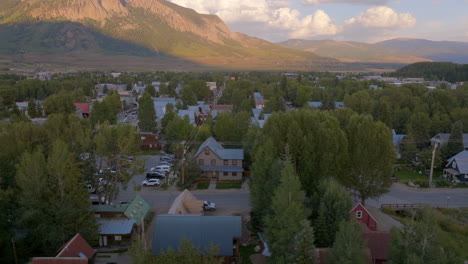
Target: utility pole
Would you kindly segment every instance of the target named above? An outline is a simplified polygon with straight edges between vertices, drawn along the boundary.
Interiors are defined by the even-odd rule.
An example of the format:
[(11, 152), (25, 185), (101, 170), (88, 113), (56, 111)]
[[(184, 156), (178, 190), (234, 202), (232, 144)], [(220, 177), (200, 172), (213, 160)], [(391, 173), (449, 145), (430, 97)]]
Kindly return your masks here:
[(186, 151), (185, 146), (185, 142), (186, 141), (182, 142), (182, 150), (183, 148), (182, 165), (181, 169), (182, 171), (182, 185), (184, 185), (185, 181), (185, 161)]
[(435, 155), (437, 150), (438, 144), (439, 143), (434, 143), (434, 147), (432, 152), (432, 156), (430, 172), (429, 184), (429, 188), (432, 188), (433, 184), (432, 186), (433, 173), (435, 160)]

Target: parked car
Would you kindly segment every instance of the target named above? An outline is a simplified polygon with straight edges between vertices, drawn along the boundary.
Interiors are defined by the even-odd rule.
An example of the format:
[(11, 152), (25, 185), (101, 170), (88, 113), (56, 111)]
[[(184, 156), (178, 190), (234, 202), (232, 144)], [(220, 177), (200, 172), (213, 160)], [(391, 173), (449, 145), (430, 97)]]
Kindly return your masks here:
[(173, 164), (169, 162), (165, 161), (161, 161), (158, 166), (164, 166), (165, 165), (171, 167), (173, 166)]
[(144, 181), (143, 182), (142, 184), (144, 187), (149, 186), (159, 186), (161, 183), (162, 182), (158, 179), (149, 179)]
[(154, 170), (155, 171), (162, 171), (169, 172), (171, 168), (170, 166), (166, 165), (159, 165), (155, 167)]
[(161, 171), (151, 171), (153, 172), (148, 172), (146, 175), (146, 177), (147, 179), (152, 178), (162, 178), (166, 177), (166, 173)]
[(203, 204), (203, 210), (206, 211), (214, 211), (216, 210), (216, 206), (215, 203), (209, 202), (211, 201), (204, 201)]

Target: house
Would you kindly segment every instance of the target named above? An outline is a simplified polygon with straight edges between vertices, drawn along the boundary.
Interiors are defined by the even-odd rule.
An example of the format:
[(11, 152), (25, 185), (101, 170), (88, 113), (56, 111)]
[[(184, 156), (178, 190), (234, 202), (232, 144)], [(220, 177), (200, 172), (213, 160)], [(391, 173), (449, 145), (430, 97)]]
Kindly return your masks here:
[(78, 232), (74, 237), (64, 244), (59, 250), (58, 254), (54, 257), (36, 257), (32, 259), (32, 264), (87, 264), (93, 262), (96, 252)]
[(455, 183), (463, 183), (467, 184), (468, 182), (468, 150), (465, 150), (448, 159), (446, 167), (443, 171), (443, 177)]
[(217, 83), (215, 82), (206, 82), (207, 88), (208, 86), (211, 91), (215, 91), (217, 88)]
[(238, 181), (242, 180), (244, 154), (242, 149), (225, 149), (212, 137), (210, 137), (200, 146), (195, 155), (195, 158), (201, 169), (203, 177), (214, 178), (217, 180)]
[(101, 218), (112, 219), (124, 219), (128, 218), (124, 215), (124, 213), (127, 209), (128, 205), (124, 204), (119, 204), (115, 205), (109, 204), (97, 204), (95, 205), (91, 205), (90, 208), (90, 212), (94, 212), (94, 216), (99, 219)]
[(100, 219), (97, 221), (99, 225), (99, 246), (122, 245), (127, 245), (135, 238), (136, 234), (136, 221), (133, 219)]
[(164, 98), (166, 97), (160, 97), (156, 98), (153, 98), (154, 106), (157, 118), (161, 118), (165, 116), (167, 105), (170, 104), (175, 108), (176, 104), (176, 99), (172, 97)]
[(253, 94), (255, 103), (257, 109), (263, 109), (268, 100), (265, 100), (261, 94), (262, 93), (256, 92)]
[(140, 136), (141, 144), (140, 146), (141, 150), (160, 150), (161, 148), (160, 142), (159, 140), (159, 136), (156, 134), (148, 132), (140, 132), (139, 134)]
[(20, 114), (26, 114), (28, 109), (28, 102), (17, 102), (15, 103), (18, 110)]
[(387, 262), (391, 236), (390, 231), (393, 228), (402, 228), (402, 224), (396, 220), (374, 207), (370, 206), (365, 207), (361, 203), (357, 203), (350, 211), (350, 218), (355, 220), (360, 223), (363, 231), (363, 236), (367, 241), (367, 245), (370, 251), (372, 263), (382, 264)]
[(90, 115), (91, 110), (92, 112), (92, 104), (90, 103), (74, 103), (75, 107), (80, 110), (79, 113), (81, 113), (81, 116), (78, 117), (82, 118), (88, 118)]
[[(322, 107), (322, 102), (320, 101), (310, 101), (306, 103), (309, 105), (307, 106), (311, 107), (316, 108), (318, 109)], [(335, 102), (335, 109), (345, 108), (344, 107), (344, 103), (342, 102)]]
[(262, 110), (261, 109), (253, 108), (252, 111), (253, 116), (251, 120), (251, 124), (256, 125), (257, 125), (261, 128), (263, 128), (266, 122), (271, 115), (272, 114), (265, 114), (261, 115)]
[[(442, 133), (438, 134), (431, 139), (431, 143), (432, 147), (435, 143), (439, 144), (439, 148), (443, 147), (444, 146), (448, 143), (450, 137), (450, 133)], [(464, 133), (466, 134), (463, 134), (463, 145), (465, 150), (468, 150), (468, 134)]]
[(190, 240), (196, 247), (200, 248), (202, 256), (207, 254), (206, 249), (215, 244), (218, 248), (217, 256), (224, 259), (225, 263), (239, 263), (239, 253), (240, 241), (242, 234), (242, 220), (240, 216), (209, 216), (187, 215), (157, 215), (155, 222), (155, 227), (152, 251), (154, 255), (159, 255), (162, 251), (166, 252), (170, 248), (174, 250), (178, 249), (183, 238)]
[(202, 200), (198, 200), (191, 192), (186, 189), (178, 195), (175, 199), (170, 208), (168, 212), (169, 215), (203, 215), (203, 202)]
[(219, 113), (222, 112), (232, 112), (233, 110), (233, 105), (213, 105), (210, 110), (210, 116), (211, 114), (212, 118), (216, 118)]

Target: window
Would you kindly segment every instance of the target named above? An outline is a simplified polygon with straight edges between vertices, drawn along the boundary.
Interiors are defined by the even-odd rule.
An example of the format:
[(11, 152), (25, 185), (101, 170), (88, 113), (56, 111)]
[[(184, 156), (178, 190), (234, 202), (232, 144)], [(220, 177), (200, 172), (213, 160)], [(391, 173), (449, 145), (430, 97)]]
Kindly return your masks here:
[(223, 163), (224, 161), (224, 165), (228, 165), (228, 160), (224, 160)]
[(211, 165), (214, 166), (216, 166), (216, 159), (212, 159), (211, 161)]
[(237, 176), (237, 173), (236, 172), (232, 172), (232, 176), (235, 177)]
[(356, 218), (362, 218), (362, 211), (356, 211)]
[(118, 241), (122, 240), (122, 236), (118, 235), (116, 235), (115, 238), (116, 241)]
[(199, 161), (199, 165), (204, 165), (204, 159), (200, 159)]
[(228, 176), (228, 172), (223, 172), (223, 176)]
[(237, 166), (237, 160), (232, 160), (232, 164), (235, 166)]
[(205, 155), (209, 155), (210, 153), (208, 148), (205, 148)]

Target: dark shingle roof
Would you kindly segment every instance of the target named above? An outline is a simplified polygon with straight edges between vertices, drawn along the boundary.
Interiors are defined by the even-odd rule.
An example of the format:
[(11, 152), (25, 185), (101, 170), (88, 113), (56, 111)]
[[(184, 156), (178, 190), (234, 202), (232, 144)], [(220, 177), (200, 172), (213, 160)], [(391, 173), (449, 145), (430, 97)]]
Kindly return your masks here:
[(165, 252), (170, 248), (177, 250), (182, 239), (187, 238), (196, 246), (200, 248), (202, 254), (206, 254), (205, 250), (212, 245), (217, 245), (219, 249), (218, 256), (233, 256), (233, 238), (240, 238), (242, 233), (242, 222), (240, 216), (204, 216), (182, 215), (157, 215), (155, 225), (155, 230), (153, 242), (153, 254), (159, 254), (162, 250)]

